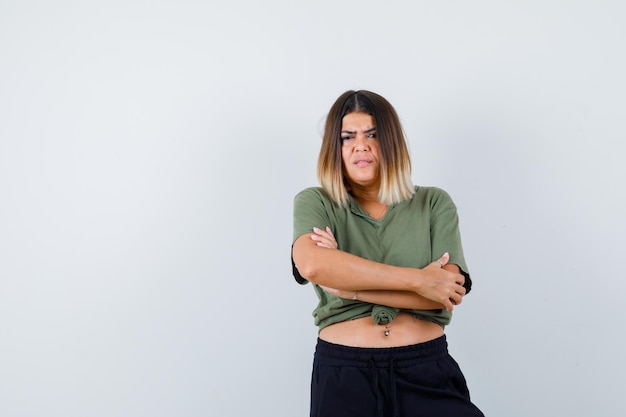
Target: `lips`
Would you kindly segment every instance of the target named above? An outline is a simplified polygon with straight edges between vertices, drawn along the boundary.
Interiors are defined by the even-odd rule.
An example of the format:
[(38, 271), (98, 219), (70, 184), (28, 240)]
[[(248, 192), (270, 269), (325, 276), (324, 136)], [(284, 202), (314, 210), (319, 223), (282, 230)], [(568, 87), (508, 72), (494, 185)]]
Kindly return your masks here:
[(363, 167), (367, 166), (373, 162), (369, 159), (359, 159), (354, 161), (354, 165), (358, 166), (359, 167)]

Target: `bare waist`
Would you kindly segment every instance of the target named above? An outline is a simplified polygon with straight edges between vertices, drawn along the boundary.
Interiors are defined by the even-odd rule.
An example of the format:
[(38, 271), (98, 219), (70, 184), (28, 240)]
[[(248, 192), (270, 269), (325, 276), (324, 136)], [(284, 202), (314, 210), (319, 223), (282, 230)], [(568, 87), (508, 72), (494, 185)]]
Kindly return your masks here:
[(444, 332), (443, 327), (436, 323), (418, 319), (401, 311), (389, 325), (376, 325), (370, 316), (336, 323), (323, 328), (319, 334), (319, 339), (336, 344), (355, 347), (371, 347), (375, 348), (405, 346), (430, 341), (442, 336)]

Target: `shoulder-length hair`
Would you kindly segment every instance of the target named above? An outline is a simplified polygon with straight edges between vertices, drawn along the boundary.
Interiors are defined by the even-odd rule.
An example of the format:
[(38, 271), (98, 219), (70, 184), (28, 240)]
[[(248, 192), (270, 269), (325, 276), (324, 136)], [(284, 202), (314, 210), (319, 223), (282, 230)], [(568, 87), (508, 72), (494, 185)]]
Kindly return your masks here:
[(318, 160), (318, 178), (322, 186), (335, 202), (343, 207), (347, 207), (349, 199), (349, 185), (344, 174), (341, 152), (342, 143), (341, 138), (342, 119), (347, 113), (360, 112), (370, 114), (374, 118), (377, 135), (380, 146), (380, 172), (381, 184), (379, 194), (379, 201), (386, 204), (398, 203), (411, 197), (414, 192), (414, 187), (411, 177), (411, 162), (402, 127), (395, 109), (386, 99), (375, 93), (364, 90), (355, 91), (351, 90), (342, 94), (332, 106), (326, 119), (322, 144)]

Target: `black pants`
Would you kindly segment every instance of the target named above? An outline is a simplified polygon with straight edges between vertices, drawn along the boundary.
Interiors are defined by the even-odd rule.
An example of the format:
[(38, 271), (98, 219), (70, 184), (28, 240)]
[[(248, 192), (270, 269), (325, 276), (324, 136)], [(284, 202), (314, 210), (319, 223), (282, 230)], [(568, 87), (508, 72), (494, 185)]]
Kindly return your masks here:
[(456, 361), (448, 353), (445, 335), (432, 341), (409, 346), (386, 348), (357, 348), (329, 343), (318, 339), (314, 360), (311, 389), (311, 417), (484, 417), (483, 413), (471, 402), (465, 379)]

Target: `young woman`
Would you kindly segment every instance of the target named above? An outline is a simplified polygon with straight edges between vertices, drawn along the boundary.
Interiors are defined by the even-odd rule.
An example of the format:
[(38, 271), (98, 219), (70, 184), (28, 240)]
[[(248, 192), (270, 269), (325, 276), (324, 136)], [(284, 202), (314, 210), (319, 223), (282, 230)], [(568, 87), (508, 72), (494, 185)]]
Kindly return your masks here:
[(471, 289), (471, 281), (463, 254), (455, 205), (447, 193), (438, 188), (413, 186), (411, 179), (411, 162), (398, 115), (388, 101), (375, 93), (361, 90), (344, 92), (334, 103), (327, 117), (322, 145), (318, 161), (318, 176), (322, 187), (307, 188), (297, 195), (294, 202), (294, 229), (292, 253), (295, 279), (300, 283), (312, 282), (319, 300), (314, 316), (319, 334), (314, 360), (311, 389), (311, 417), (424, 416), (458, 417), (483, 415), (471, 401), (463, 374), (447, 350), (444, 327), (450, 323), (452, 310)]

